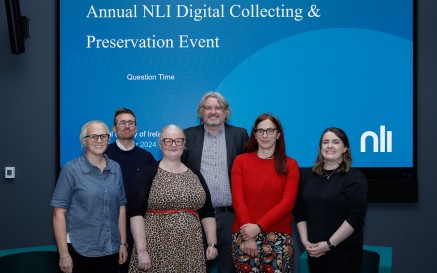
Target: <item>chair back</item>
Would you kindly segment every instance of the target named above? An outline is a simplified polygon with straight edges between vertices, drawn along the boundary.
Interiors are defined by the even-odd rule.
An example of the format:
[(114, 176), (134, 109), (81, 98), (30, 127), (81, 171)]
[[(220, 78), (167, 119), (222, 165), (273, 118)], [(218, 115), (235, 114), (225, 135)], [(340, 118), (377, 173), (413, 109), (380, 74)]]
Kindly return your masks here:
[(27, 273), (31, 272), (52, 273), (61, 273), (59, 266), (59, 256), (57, 252), (53, 251), (33, 251), (31, 252), (24, 252), (11, 254), (0, 257), (0, 266), (1, 272), (14, 273)]
[(377, 273), (379, 272), (379, 268), (380, 256), (379, 254), (373, 251), (367, 250), (363, 250), (363, 255), (362, 268), (361, 272), (364, 273)]

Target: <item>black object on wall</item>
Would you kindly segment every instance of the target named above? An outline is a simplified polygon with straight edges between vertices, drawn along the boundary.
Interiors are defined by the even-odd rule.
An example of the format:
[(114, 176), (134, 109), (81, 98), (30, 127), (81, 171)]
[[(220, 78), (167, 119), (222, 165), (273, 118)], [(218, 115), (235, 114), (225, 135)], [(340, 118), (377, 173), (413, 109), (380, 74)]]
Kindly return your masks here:
[(417, 173), (415, 166), (414, 168), (386, 168), (382, 169), (374, 168), (359, 168), (364, 174), (368, 182), (368, 202), (418, 202), (419, 195)]
[(8, 23), (11, 50), (13, 54), (19, 54), (25, 52), (25, 47), (24, 42), (25, 38), (29, 38), (29, 19), (25, 16), (21, 16), (20, 5), (19, 0), (5, 0), (6, 12)]

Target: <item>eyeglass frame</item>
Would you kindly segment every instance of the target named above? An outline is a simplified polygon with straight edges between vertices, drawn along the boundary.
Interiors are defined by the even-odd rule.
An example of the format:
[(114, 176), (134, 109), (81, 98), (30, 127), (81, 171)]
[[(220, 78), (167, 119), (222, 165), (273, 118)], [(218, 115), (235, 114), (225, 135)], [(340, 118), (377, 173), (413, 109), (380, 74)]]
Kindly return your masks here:
[[(163, 138), (162, 140), (161, 138), (161, 143), (162, 141), (163, 145), (169, 147), (173, 145), (174, 142), (175, 146), (183, 146), (185, 143), (185, 138), (178, 138), (174, 139), (170, 138)], [(166, 140), (171, 140), (172, 142), (168, 145), (166, 142)], [(178, 144), (175, 142), (179, 140), (182, 140), (182, 143), (180, 144)]]
[(127, 127), (132, 127), (136, 126), (136, 121), (128, 120), (129, 121), (123, 120), (119, 120), (115, 123), (117, 123), (117, 125), (124, 127), (129, 126)]
[[(255, 135), (258, 136), (263, 136), (265, 132), (268, 135), (274, 135), (276, 129), (277, 130), (279, 129), (277, 128), (268, 128), (266, 129), (255, 129), (254, 132), (255, 130)], [(272, 133), (269, 133), (270, 132)]]
[[(110, 135), (111, 134), (99, 134), (101, 135), (95, 134), (91, 134), (83, 137), (84, 139), (87, 138), (91, 141), (93, 142), (97, 142), (99, 139), (103, 142), (109, 141)], [(104, 140), (103, 141), (102, 136), (106, 136), (108, 138)], [(94, 141), (93, 138), (96, 137), (96, 138)]]
[(218, 111), (223, 111), (223, 107), (221, 106), (205, 106), (203, 107), (204, 111), (208, 111), (209, 112), (213, 111), (217, 112)]

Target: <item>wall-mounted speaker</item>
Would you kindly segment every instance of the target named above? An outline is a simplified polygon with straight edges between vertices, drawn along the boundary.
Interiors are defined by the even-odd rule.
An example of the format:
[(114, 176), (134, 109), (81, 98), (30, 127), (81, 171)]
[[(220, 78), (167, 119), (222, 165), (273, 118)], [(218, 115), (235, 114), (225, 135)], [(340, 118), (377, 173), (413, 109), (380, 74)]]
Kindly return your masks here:
[(13, 54), (19, 54), (25, 52), (24, 40), (29, 37), (29, 19), (25, 16), (21, 16), (20, 5), (19, 0), (5, 0), (6, 11), (8, 23), (9, 34), (11, 50)]

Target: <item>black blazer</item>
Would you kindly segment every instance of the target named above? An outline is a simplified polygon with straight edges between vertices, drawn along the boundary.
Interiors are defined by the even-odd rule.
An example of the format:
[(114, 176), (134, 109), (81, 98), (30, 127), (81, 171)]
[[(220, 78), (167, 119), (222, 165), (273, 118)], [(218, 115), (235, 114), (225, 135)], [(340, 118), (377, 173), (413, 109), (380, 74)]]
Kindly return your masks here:
[[(201, 159), (203, 147), (204, 137), (205, 132), (204, 125), (198, 125), (200, 126), (191, 127), (184, 130), (186, 138), (186, 148), (182, 156), (182, 162), (192, 169), (200, 173)], [(227, 161), (229, 180), (231, 180), (231, 175), (230, 175), (232, 167), (235, 157), (243, 152), (244, 145), (248, 139), (248, 134), (245, 128), (236, 127), (231, 125), (225, 124), (225, 135), (227, 150)]]

